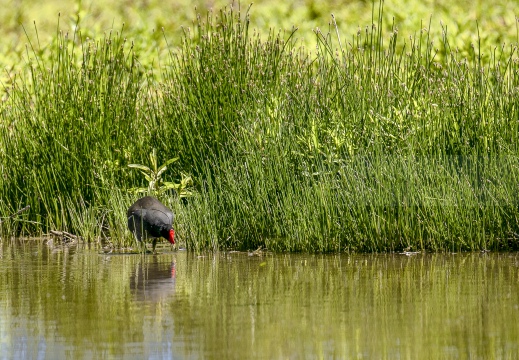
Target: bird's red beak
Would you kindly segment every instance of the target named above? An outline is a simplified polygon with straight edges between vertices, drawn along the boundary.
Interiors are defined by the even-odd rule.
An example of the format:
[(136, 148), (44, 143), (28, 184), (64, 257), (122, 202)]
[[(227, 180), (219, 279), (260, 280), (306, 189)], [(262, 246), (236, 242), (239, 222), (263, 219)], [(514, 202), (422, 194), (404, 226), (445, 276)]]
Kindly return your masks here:
[(175, 234), (175, 232), (172, 228), (169, 232), (169, 239), (168, 239), (171, 244), (175, 244), (175, 238), (174, 240)]

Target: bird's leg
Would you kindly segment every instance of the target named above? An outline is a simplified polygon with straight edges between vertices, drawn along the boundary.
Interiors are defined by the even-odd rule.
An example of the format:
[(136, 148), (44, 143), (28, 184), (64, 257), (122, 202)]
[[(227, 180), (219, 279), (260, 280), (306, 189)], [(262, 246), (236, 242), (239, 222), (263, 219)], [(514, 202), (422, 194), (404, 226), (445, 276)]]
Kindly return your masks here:
[(140, 241), (141, 245), (141, 249), (143, 255), (144, 254), (147, 252), (146, 241), (143, 239), (144, 240)]
[(144, 254), (146, 251), (146, 243), (144, 238), (140, 240), (139, 239), (135, 232), (134, 233), (134, 237), (139, 248), (140, 248), (140, 252)]
[(155, 249), (157, 242), (157, 238), (154, 238), (152, 241), (152, 253), (155, 253)]

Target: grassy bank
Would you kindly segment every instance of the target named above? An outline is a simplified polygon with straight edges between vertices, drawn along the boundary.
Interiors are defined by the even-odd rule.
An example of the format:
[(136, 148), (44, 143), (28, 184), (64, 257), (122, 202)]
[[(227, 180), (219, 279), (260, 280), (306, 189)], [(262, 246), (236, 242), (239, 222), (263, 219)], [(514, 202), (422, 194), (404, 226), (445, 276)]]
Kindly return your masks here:
[[(464, 54), (451, 45), (446, 29), (441, 42), (431, 42), (431, 26), (403, 38), (396, 29), (384, 31), (383, 14), (376, 7), (373, 26), (353, 34), (344, 34), (332, 25), (329, 32), (316, 32), (316, 50), (310, 53), (298, 44), (296, 34), (272, 32), (264, 38), (249, 28), (249, 14), (228, 10), (201, 17), (182, 37), (180, 48), (171, 47), (167, 57), (160, 57), (160, 78), (139, 60), (138, 44), (115, 31), (93, 41), (80, 34), (58, 34), (53, 45), (40, 52), (35, 43), (27, 56), (27, 70), (14, 80), (2, 105), (0, 204), (2, 236), (37, 234), (55, 229), (76, 233), (88, 240), (125, 247), (133, 242), (126, 228), (125, 210), (135, 198), (127, 189), (147, 185), (140, 174), (126, 165), (134, 163), (149, 165), (148, 155), (155, 148), (160, 162), (179, 156), (163, 176), (178, 183), (183, 174), (192, 174), (196, 195), (182, 200), (169, 190), (160, 197), (175, 210), (178, 239), (192, 250), (265, 247), (280, 251), (397, 251), (405, 248), (435, 250), (517, 249), (519, 229), (518, 208), (519, 67), (514, 46), (484, 48), (476, 42)], [(29, 204), (30, 210), (10, 219), (4, 217)]]

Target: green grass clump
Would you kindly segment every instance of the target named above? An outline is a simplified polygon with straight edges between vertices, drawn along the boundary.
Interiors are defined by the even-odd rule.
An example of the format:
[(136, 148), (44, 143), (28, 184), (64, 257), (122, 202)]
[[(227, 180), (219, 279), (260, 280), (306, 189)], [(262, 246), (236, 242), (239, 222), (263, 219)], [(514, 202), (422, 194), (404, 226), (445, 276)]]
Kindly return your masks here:
[(452, 47), (445, 27), (441, 44), (430, 40), (431, 25), (402, 40), (394, 24), (389, 33), (384, 31), (382, 7), (374, 12), (374, 25), (347, 37), (332, 25), (327, 33), (316, 30), (316, 50), (312, 54), (298, 45), (294, 32), (271, 32), (265, 39), (249, 28), (249, 16), (229, 9), (199, 17), (192, 28), (184, 28), (180, 48), (170, 47), (169, 58), (161, 58), (161, 77), (154, 76), (141, 66), (134, 45), (118, 32), (97, 41), (59, 33), (50, 52), (28, 51), (26, 72), (8, 89), (9, 97), (3, 104), (0, 130), (3, 177), (0, 181), (1, 213), (14, 213), (21, 204), (31, 204), (30, 217), (16, 226), (10, 218), (1, 229), (16, 234), (30, 234), (54, 228), (78, 232), (88, 239), (108, 239), (117, 247), (131, 244), (124, 213), (134, 199), (126, 190), (147, 185), (126, 165), (142, 163), (155, 148), (159, 163), (179, 156), (174, 168), (161, 175), (179, 184), (181, 174), (192, 174), (196, 190), (193, 197), (182, 199), (171, 190), (161, 197), (176, 212), (177, 235), (182, 245), (194, 250), (265, 247), (279, 251), (398, 251), (404, 248), (435, 250), (516, 249), (519, 231), (517, 186), (519, 177), (517, 164), (519, 68), (514, 45), (487, 50), (476, 44), (465, 54)]

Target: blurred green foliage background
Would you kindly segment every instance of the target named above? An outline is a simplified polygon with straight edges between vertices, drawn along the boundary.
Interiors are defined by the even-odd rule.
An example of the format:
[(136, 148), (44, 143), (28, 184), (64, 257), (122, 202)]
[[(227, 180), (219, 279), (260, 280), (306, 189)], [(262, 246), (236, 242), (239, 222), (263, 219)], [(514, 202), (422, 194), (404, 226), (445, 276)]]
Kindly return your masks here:
[[(103, 1), (66, 1), (52, 0), (43, 2), (35, 0), (0, 0), (0, 24), (2, 35), (0, 46), (0, 68), (4, 69), (1, 79), (5, 81), (9, 74), (14, 74), (23, 63), (22, 58), (29, 39), (42, 47), (48, 46), (56, 35), (58, 28), (65, 32), (72, 32), (78, 25), (84, 37), (97, 38), (113, 29), (123, 29), (129, 40), (145, 40), (136, 42), (142, 63), (154, 67), (159, 66), (158, 59), (164, 55), (168, 43), (175, 46), (180, 42), (181, 26), (190, 27), (197, 13), (204, 15), (209, 9), (217, 10), (230, 4), (244, 11), (252, 2), (233, 2), (220, 0), (208, 1), (169, 0)], [(395, 25), (403, 37), (413, 36), (431, 22), (431, 39), (440, 39), (442, 30), (441, 24), (447, 28), (451, 46), (466, 52), (478, 39), (478, 27), (482, 46), (494, 47), (498, 44), (517, 43), (517, 11), (519, 2), (502, 0), (491, 1), (402, 0), (384, 2), (384, 26), (388, 29)], [(260, 0), (252, 3), (251, 28), (266, 36), (269, 31), (289, 31), (294, 27), (298, 27), (297, 38), (306, 46), (315, 47), (316, 41), (312, 31), (319, 27), (323, 32), (327, 31), (333, 13), (342, 34), (354, 34), (372, 24), (372, 8), (378, 9), (378, 2), (351, 0), (300, 0), (292, 1)]]

